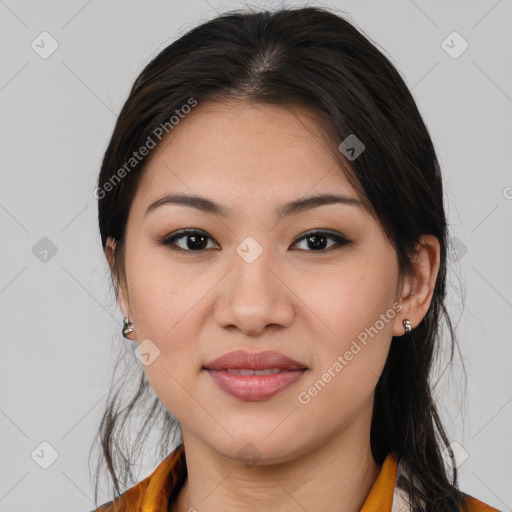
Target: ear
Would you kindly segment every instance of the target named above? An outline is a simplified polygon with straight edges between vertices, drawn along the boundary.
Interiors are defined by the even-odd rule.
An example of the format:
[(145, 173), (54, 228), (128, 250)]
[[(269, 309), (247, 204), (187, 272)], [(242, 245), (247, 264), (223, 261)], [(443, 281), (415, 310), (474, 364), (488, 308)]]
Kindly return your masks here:
[[(120, 283), (118, 280), (115, 271), (115, 266), (114, 262), (115, 260), (116, 240), (111, 237), (109, 237), (106, 242), (105, 253), (109, 266), (112, 275), (117, 287), (117, 296), (116, 298), (124, 317), (131, 318), (131, 313), (128, 300), (126, 299), (127, 295), (122, 278)], [(130, 340), (135, 340), (135, 331), (127, 335)]]
[(399, 299), (402, 308), (399, 315), (395, 317), (393, 329), (393, 336), (400, 336), (404, 334), (405, 330), (402, 322), (405, 319), (409, 319), (412, 325), (413, 329), (420, 323), (426, 314), (430, 306), (439, 269), (440, 261), (440, 245), (438, 239), (432, 235), (422, 235), (419, 242), (416, 246), (412, 259), (413, 266), (411, 275), (405, 278)]

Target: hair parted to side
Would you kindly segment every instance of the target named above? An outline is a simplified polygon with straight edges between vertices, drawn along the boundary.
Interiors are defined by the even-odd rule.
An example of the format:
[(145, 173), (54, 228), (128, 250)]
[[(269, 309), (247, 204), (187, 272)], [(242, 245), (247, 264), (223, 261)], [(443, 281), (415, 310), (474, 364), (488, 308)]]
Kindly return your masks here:
[[(464, 507), (464, 494), (457, 489), (457, 469), (449, 476), (442, 457), (444, 447), (453, 455), (435, 403), (429, 378), (441, 341), (442, 321), (446, 323), (451, 350), (450, 364), (457, 341), (445, 306), (447, 255), (447, 230), (440, 168), (431, 138), (410, 92), (396, 68), (372, 42), (342, 16), (321, 8), (308, 7), (254, 12), (231, 11), (194, 28), (161, 51), (138, 76), (120, 113), (102, 163), (97, 186), (101, 190), (155, 131), (192, 98), (200, 105), (206, 102), (233, 100), (288, 106), (301, 105), (315, 115), (344, 171), (370, 207), (396, 249), (401, 275), (411, 271), (411, 255), (422, 234), (436, 235), (440, 243), (440, 267), (430, 307), (424, 319), (405, 339), (394, 336), (384, 369), (376, 387), (370, 439), (373, 456), (380, 465), (388, 453), (393, 450), (407, 465), (414, 477), (409, 475), (409, 493), (413, 510), (450, 511)], [(179, 423), (163, 406), (152, 391), (141, 367), (130, 366), (140, 374), (134, 396), (124, 408), (118, 396), (134, 378), (125, 371), (115, 391), (114, 377), (121, 359), (115, 367), (112, 387), (97, 436), (113, 487), (114, 498), (134, 483), (131, 469), (136, 448), (159, 418), (163, 423), (159, 445), (161, 459), (169, 453), (171, 439), (181, 438)], [(98, 196), (99, 224), (103, 249), (110, 237), (116, 241), (115, 261), (111, 271), (116, 294), (124, 278), (124, 236), (129, 210), (146, 163), (145, 157), (106, 193)], [(365, 144), (366, 150), (346, 169), (337, 146), (353, 133)], [(149, 408), (135, 442), (124, 445), (125, 423), (138, 407)], [(99, 459), (96, 474), (95, 499), (97, 504), (99, 471), (104, 462)]]

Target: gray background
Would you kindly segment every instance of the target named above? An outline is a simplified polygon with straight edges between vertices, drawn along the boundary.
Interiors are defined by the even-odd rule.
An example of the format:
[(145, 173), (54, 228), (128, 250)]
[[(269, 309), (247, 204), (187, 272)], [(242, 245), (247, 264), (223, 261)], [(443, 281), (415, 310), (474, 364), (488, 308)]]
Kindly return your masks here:
[[(0, 511), (48, 511), (91, 510), (92, 489), (87, 459), (103, 406), (116, 352), (123, 342), (120, 332), (122, 320), (111, 290), (96, 223), (97, 207), (93, 194), (98, 170), (116, 118), (137, 73), (160, 49), (192, 27), (224, 10), (244, 6), (243, 2), (189, 1), (30, 1), (0, 0), (0, 131), (0, 224), (2, 246), (0, 272), (0, 306), (2, 341), (0, 404)], [(512, 408), (511, 335), (512, 281), (510, 222), (512, 209), (511, 142), (512, 138), (511, 1), (374, 1), (313, 3), (346, 11), (359, 28), (384, 49), (411, 88), (436, 145), (445, 178), (447, 205), (454, 248), (451, 256), (450, 307), (457, 329), (468, 378), (466, 399), (457, 357), (453, 373), (444, 373), (436, 392), (451, 440), (461, 445), (460, 483), (463, 490), (502, 510), (512, 510)], [(30, 45), (45, 30), (59, 43), (56, 51), (44, 60)], [(458, 58), (449, 55), (441, 43), (455, 30), (470, 44)], [(45, 470), (34, 460), (50, 462), (52, 450), (41, 442), (49, 442), (59, 457)], [(141, 479), (152, 471), (158, 461), (147, 461), (140, 472)], [(461, 49), (461, 41), (448, 39), (452, 53)], [(51, 247), (44, 262), (40, 250)], [(272, 7), (271, 1), (251, 5)]]

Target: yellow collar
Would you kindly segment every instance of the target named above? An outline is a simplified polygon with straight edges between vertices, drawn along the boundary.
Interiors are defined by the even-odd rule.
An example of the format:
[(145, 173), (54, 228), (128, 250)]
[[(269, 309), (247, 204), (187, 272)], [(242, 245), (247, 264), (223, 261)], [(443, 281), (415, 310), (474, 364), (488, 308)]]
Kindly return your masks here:
[[(182, 443), (161, 463), (149, 477), (149, 482), (142, 497), (140, 512), (166, 512), (171, 489), (173, 489), (181, 473), (184, 469), (184, 447)], [(379, 473), (360, 512), (391, 512), (397, 469), (397, 460), (394, 454), (390, 452), (383, 463)]]
[[(183, 444), (181, 444), (164, 459), (149, 476), (123, 493), (116, 499), (103, 504), (92, 512), (167, 512), (169, 501), (174, 499), (179, 492), (187, 474), (186, 464)], [(400, 486), (400, 481), (404, 474), (404, 466), (398, 462), (395, 454), (391, 451), (385, 459), (378, 475), (362, 507), (360, 512), (406, 512), (411, 511), (404, 488)], [(465, 499), (470, 512), (499, 512), (498, 510), (466, 494)]]

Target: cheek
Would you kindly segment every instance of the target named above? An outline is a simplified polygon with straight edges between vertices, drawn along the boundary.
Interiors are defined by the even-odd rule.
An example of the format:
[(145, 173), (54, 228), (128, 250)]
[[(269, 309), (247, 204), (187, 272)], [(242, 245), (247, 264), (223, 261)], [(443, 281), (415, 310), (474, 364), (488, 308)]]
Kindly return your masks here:
[[(331, 348), (341, 349), (360, 334), (365, 332), (377, 323), (377, 329), (387, 335), (392, 332), (392, 319), (396, 313), (393, 308), (398, 272), (391, 260), (389, 266), (373, 263), (371, 259), (356, 258), (358, 260), (346, 265), (335, 272), (331, 272), (327, 275), (317, 276), (309, 281), (301, 279), (299, 293), (311, 314), (319, 325), (323, 333), (319, 340), (326, 340), (325, 346), (327, 350)], [(385, 317), (383, 322), (381, 315)]]
[(322, 286), (311, 286), (306, 294), (308, 307), (322, 320), (321, 334), (315, 339), (316, 366), (303, 390), (308, 394), (304, 401), (311, 397), (312, 407), (321, 407), (320, 403), (331, 403), (341, 406), (326, 412), (333, 416), (356, 410), (370, 398), (384, 366), (391, 342), (394, 318), (397, 314), (395, 299), (395, 290), (398, 277), (398, 270), (392, 257), (386, 253), (384, 257), (388, 258), (388, 266), (376, 262), (374, 258), (361, 258), (322, 281)]
[(201, 337), (201, 326), (204, 321), (197, 317), (202, 311), (201, 300), (211, 286), (206, 280), (197, 279), (192, 282), (172, 266), (158, 258), (154, 258), (149, 262), (129, 267), (127, 261), (127, 273), (129, 277), (130, 296), (136, 333), (138, 342), (149, 339), (156, 347), (154, 352), (159, 354), (149, 365), (143, 365), (147, 378), (158, 397), (167, 405), (168, 399), (189, 401), (191, 396), (186, 394), (180, 384), (184, 385), (194, 377), (193, 372), (199, 369), (201, 365), (199, 341)]
[[(175, 343), (176, 337), (180, 337), (180, 330), (190, 314), (194, 314), (194, 306), (207, 291), (207, 284), (201, 279), (190, 279), (190, 275), (180, 269), (180, 265), (172, 264), (166, 256), (164, 251), (149, 248), (133, 252), (131, 262), (127, 261), (127, 273), (129, 277), (130, 296), (134, 317), (137, 321), (138, 331), (146, 337), (153, 338), (159, 342), (168, 345)], [(155, 253), (150, 257), (151, 252)]]
[(345, 301), (339, 301), (337, 307), (330, 308), (333, 318), (330, 325), (334, 333), (327, 336), (319, 336), (315, 346), (315, 365), (311, 374), (301, 387), (297, 399), (300, 404), (304, 405), (309, 418), (317, 418), (317, 428), (321, 429), (321, 422), (340, 426), (349, 424), (364, 412), (372, 411), (371, 403), (376, 385), (384, 367), (391, 343), (393, 319), (396, 313), (387, 300), (371, 304), (361, 296)]

